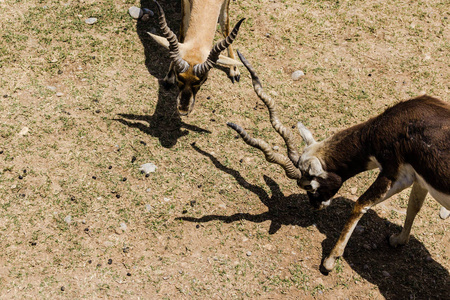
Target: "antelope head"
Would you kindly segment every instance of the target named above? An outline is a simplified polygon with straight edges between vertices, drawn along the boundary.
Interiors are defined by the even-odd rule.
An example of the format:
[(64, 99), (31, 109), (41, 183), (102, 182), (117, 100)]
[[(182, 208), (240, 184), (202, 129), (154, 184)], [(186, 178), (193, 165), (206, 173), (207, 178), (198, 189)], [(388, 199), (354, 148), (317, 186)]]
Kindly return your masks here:
[[(196, 95), (200, 88), (207, 79), (209, 70), (217, 63), (230, 66), (240, 66), (240, 62), (219, 54), (232, 44), (238, 33), (240, 25), (245, 19), (241, 19), (235, 26), (229, 35), (223, 40), (217, 43), (209, 50), (212, 41), (201, 37), (189, 41), (185, 40), (184, 43), (180, 43), (175, 35), (168, 27), (163, 9), (158, 2), (154, 0), (159, 10), (159, 24), (165, 38), (149, 33), (148, 33), (155, 41), (169, 49), (171, 61), (170, 71), (164, 80), (166, 83), (178, 86), (179, 92), (177, 99), (177, 109), (180, 115), (184, 116), (189, 114), (193, 109)], [(204, 26), (205, 24), (196, 24), (191, 24), (189, 29), (194, 26)], [(213, 23), (216, 24), (217, 20), (216, 18)]]
[(275, 153), (269, 145), (263, 140), (250, 137), (244, 129), (233, 123), (226, 124), (240, 134), (245, 142), (251, 146), (261, 150), (264, 154), (267, 161), (280, 165), (285, 171), (287, 176), (292, 179), (296, 180), (299, 187), (307, 191), (310, 202), (314, 208), (321, 209), (329, 205), (331, 199), (337, 192), (342, 184), (342, 179), (334, 173), (326, 170), (323, 158), (324, 153), (323, 148), (324, 142), (316, 142), (311, 133), (300, 121), (297, 126), (304, 141), (307, 145), (300, 156), (291, 132), (288, 127), (283, 126), (278, 117), (273, 99), (268, 95), (264, 91), (254, 69), (238, 50), (237, 52), (239, 57), (251, 75), (254, 89), (259, 98), (264, 102), (269, 111), (272, 126), (284, 140), (286, 145), (288, 154), (287, 157), (279, 153)]

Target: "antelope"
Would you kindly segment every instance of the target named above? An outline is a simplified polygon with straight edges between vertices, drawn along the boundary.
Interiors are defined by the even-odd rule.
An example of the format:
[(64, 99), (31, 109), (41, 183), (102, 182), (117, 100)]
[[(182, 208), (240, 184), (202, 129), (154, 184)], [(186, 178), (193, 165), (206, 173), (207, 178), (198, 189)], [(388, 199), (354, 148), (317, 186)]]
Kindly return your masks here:
[(260, 149), (264, 154), (267, 161), (280, 165), (288, 177), (297, 181), (298, 186), (306, 191), (310, 202), (314, 208), (319, 209), (327, 207), (344, 182), (359, 173), (379, 167), (379, 175), (369, 188), (358, 198), (337, 242), (329, 255), (324, 260), (320, 269), (325, 275), (334, 268), (336, 259), (342, 256), (347, 243), (360, 218), (371, 208), (412, 185), (412, 189), (409, 199), (405, 223), (401, 233), (390, 235), (389, 244), (394, 247), (405, 244), (409, 241), (411, 228), (415, 217), (421, 208), (428, 193), (446, 209), (450, 209), (450, 105), (430, 96), (422, 96), (399, 103), (367, 121), (343, 130), (324, 140), (317, 142), (310, 131), (300, 121), (297, 126), (306, 146), (300, 155), (297, 149), (292, 132), (279, 121), (274, 101), (264, 91), (254, 69), (238, 50), (238, 55), (251, 75), (254, 89), (257, 95), (264, 103), (268, 109), (272, 126), (284, 140), (287, 148), (287, 157), (279, 153), (275, 153), (265, 141), (251, 137), (238, 125), (231, 123), (226, 124), (236, 131), (248, 145)]
[[(237, 35), (241, 24), (245, 19), (241, 19), (230, 33), (229, 16), (229, 0), (182, 0), (182, 19), (179, 42), (176, 36), (168, 27), (163, 9), (158, 2), (154, 0), (159, 10), (159, 24), (164, 36), (163, 37), (148, 33), (156, 42), (169, 49), (171, 61), (169, 71), (164, 79), (165, 85), (178, 85), (179, 93), (177, 97), (177, 110), (180, 115), (186, 116), (193, 110), (196, 94), (207, 79), (209, 71), (215, 63), (230, 66), (229, 75), (233, 83), (240, 80), (240, 74), (237, 67), (242, 65), (239, 61), (234, 59), (233, 50), (231, 46)], [(218, 20), (225, 39), (217, 43), (211, 48)], [(220, 55), (221, 51), (228, 49), (228, 57)]]

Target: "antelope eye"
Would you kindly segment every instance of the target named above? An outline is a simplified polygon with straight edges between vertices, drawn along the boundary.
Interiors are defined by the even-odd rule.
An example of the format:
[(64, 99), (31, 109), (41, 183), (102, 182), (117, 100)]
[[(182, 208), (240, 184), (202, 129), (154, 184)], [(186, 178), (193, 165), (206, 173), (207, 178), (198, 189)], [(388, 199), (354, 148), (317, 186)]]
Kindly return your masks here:
[(309, 185), (305, 185), (304, 188), (304, 189), (308, 191), (312, 191), (313, 190), (312, 186), (308, 184)]

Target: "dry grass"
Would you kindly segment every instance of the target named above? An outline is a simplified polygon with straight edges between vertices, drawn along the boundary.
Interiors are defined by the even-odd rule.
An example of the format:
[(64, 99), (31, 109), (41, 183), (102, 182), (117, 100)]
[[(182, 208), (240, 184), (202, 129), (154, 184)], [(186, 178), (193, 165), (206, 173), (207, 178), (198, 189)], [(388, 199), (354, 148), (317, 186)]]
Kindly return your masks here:
[[(347, 182), (328, 211), (313, 212), (304, 195), (277, 167), (266, 163), (260, 153), (247, 147), (225, 124), (228, 120), (241, 124), (254, 135), (283, 146), (269, 125), (267, 113), (255, 97), (247, 72), (243, 69), (241, 82), (233, 85), (221, 69), (212, 70), (208, 81), (201, 90), (192, 116), (180, 119), (174, 112), (174, 91), (167, 91), (158, 83), (168, 69), (168, 53), (148, 38), (145, 32), (155, 26), (156, 20), (137, 24), (126, 13), (131, 5), (153, 8), (151, 1), (76, 1), (0, 0), (0, 255), (0, 294), (2, 298), (77, 298), (240, 299), (244, 298), (403, 299), (446, 298), (450, 285), (448, 270), (450, 266), (448, 221), (438, 219), (439, 205), (430, 198), (415, 222), (409, 246), (390, 250), (384, 238), (402, 225), (408, 190), (377, 208), (361, 220), (365, 232), (353, 236), (335, 272), (324, 278), (317, 266), (335, 242), (353, 202), (373, 180), (375, 173), (364, 174)], [(232, 21), (246, 18), (235, 44), (256, 69), (267, 91), (276, 99), (282, 121), (289, 126), (301, 120), (321, 139), (338, 130), (367, 119), (395, 103), (425, 92), (448, 101), (450, 48), (449, 14), (447, 1), (297, 1), (241, 0), (231, 3)], [(179, 27), (179, 1), (161, 1), (173, 29)], [(137, 170), (145, 162), (154, 162), (159, 168), (148, 178)], [(307, 75), (294, 83), (290, 78), (291, 71), (302, 69)], [(99, 18), (94, 26), (83, 23), (87, 17)], [(18, 134), (27, 126), (28, 134)], [(64, 220), (71, 215), (70, 225)]]

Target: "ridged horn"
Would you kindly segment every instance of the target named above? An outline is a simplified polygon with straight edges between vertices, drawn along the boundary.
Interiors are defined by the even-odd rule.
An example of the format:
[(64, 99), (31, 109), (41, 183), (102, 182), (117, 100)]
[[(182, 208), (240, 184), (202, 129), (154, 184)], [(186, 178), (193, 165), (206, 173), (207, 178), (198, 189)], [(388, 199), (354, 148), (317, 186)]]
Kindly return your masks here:
[(185, 72), (189, 68), (189, 64), (184, 60), (181, 57), (178, 44), (178, 40), (176, 36), (170, 29), (167, 24), (164, 11), (159, 3), (155, 0), (154, 1), (158, 8), (159, 12), (159, 23), (160, 27), (163, 32), (163, 34), (169, 42), (169, 51), (170, 57), (174, 63), (175, 68), (177, 72), (181, 73)]
[(263, 89), (259, 79), (254, 69), (242, 54), (238, 50), (237, 52), (238, 56), (251, 75), (254, 89), (259, 98), (264, 102), (269, 111), (270, 116), (270, 120), (273, 127), (279, 134), (284, 140), (287, 147), (288, 155), (293, 164), (297, 165), (300, 156), (297, 150), (297, 146), (294, 141), (293, 133), (287, 127), (283, 126), (278, 117), (276, 109), (275, 103), (271, 97), (265, 93)]
[(300, 171), (292, 162), (289, 158), (281, 154), (273, 152), (270, 146), (263, 140), (250, 137), (246, 131), (238, 125), (228, 122), (227, 125), (238, 133), (247, 144), (255, 148), (260, 149), (264, 153), (265, 157), (268, 162), (275, 163), (279, 165), (284, 169), (287, 176), (292, 179), (299, 180), (302, 176)]
[(242, 18), (234, 27), (230, 34), (226, 38), (219, 42), (215, 44), (210, 52), (206, 61), (201, 64), (194, 65), (194, 74), (199, 77), (200, 77), (207, 73), (214, 65), (218, 61), (220, 53), (232, 44), (236, 37), (238, 33), (240, 25), (246, 18)]

